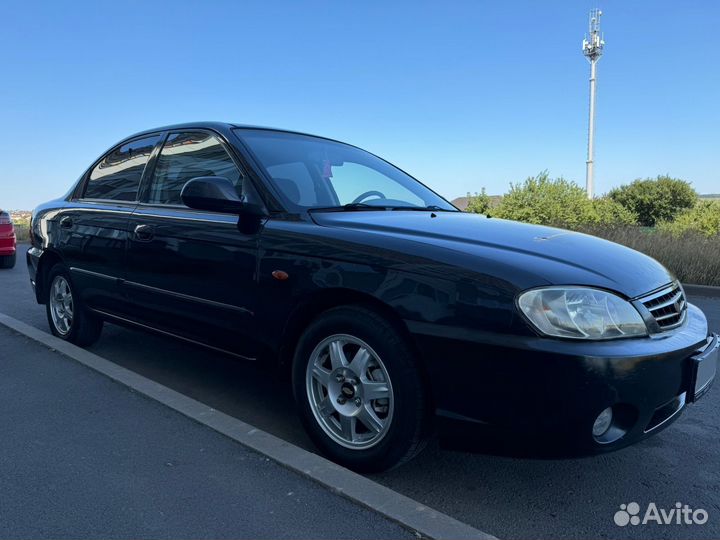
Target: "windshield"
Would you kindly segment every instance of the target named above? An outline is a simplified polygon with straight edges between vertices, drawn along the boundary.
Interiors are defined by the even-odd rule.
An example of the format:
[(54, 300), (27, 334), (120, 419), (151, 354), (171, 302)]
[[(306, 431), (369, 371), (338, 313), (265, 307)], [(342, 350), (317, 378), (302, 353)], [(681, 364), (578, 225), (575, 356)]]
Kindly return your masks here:
[(413, 209), (456, 210), (451, 204), (410, 176), (376, 156), (352, 146), (311, 136), (260, 129), (235, 129), (236, 133), (246, 144), (267, 173), (288, 208), (294, 210), (348, 208), (377, 209), (388, 208)]

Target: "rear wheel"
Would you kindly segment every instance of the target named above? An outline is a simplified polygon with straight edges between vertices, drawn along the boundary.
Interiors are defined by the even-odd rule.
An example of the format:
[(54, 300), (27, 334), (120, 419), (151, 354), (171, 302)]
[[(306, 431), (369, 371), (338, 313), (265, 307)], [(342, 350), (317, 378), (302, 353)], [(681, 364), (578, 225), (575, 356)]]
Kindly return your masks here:
[(306, 329), (297, 347), (293, 367), (293, 388), (304, 425), (315, 443), (330, 458), (350, 468), (361, 471), (381, 471), (400, 465), (415, 456), (426, 444), (428, 432), (428, 411), (426, 393), (410, 347), (390, 323), (376, 313), (363, 307), (349, 306), (332, 309), (324, 313)]
[(0, 268), (5, 269), (9, 269), (14, 267), (16, 263), (16, 254), (5, 256), (0, 256)]
[(49, 272), (47, 282), (48, 298), (46, 304), (47, 316), (51, 331), (55, 336), (80, 346), (86, 346), (95, 342), (100, 336), (103, 324), (102, 320), (88, 311), (84, 306), (73, 288), (68, 271), (63, 264), (56, 264)]

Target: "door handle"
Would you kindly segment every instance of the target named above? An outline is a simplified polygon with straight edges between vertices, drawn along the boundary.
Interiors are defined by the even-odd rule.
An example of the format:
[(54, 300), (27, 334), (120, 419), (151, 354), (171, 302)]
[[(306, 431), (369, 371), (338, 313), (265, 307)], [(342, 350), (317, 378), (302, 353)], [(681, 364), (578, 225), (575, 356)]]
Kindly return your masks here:
[(71, 217), (67, 216), (64, 216), (60, 221), (60, 227), (64, 229), (71, 229), (73, 225), (73, 221)]
[(147, 242), (152, 240), (154, 236), (154, 231), (153, 226), (142, 224), (136, 226), (134, 230), (134, 234), (135, 238), (139, 241)]

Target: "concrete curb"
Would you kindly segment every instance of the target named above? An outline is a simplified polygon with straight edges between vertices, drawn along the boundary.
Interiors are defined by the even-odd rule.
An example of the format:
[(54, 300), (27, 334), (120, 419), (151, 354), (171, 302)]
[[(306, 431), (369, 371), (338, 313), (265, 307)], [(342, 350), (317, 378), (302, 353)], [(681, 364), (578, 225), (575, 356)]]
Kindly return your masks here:
[(0, 323), (13, 330), (56, 351), (226, 436), (289, 469), (320, 484), (352, 501), (372, 510), (426, 538), (435, 539), (475, 539), (490, 540), (494, 537), (424, 505), (362, 476), (232, 417), (94, 354), (4, 314), (0, 313)]
[(716, 298), (720, 298), (720, 287), (714, 286), (710, 286), (690, 284), (683, 284), (683, 287), (687, 294), (692, 295), (711, 297)]

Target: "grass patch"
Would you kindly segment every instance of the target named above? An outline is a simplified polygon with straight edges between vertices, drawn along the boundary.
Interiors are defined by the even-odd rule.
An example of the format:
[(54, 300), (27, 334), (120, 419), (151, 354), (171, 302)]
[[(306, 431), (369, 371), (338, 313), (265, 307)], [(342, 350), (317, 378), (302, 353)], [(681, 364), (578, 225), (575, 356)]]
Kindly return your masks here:
[(27, 224), (15, 224), (14, 229), (15, 227), (15, 232), (18, 243), (26, 243), (30, 241), (29, 232), (29, 228)]
[(588, 226), (580, 227), (579, 230), (626, 246), (651, 256), (672, 271), (681, 282), (701, 285), (720, 286), (720, 235), (708, 237), (696, 232), (687, 232), (679, 236), (652, 228), (633, 226)]

